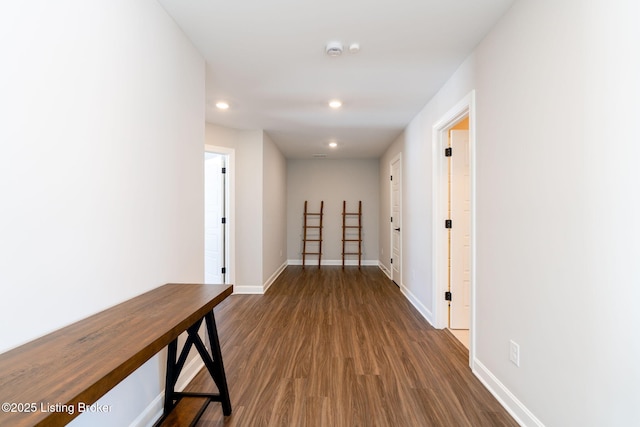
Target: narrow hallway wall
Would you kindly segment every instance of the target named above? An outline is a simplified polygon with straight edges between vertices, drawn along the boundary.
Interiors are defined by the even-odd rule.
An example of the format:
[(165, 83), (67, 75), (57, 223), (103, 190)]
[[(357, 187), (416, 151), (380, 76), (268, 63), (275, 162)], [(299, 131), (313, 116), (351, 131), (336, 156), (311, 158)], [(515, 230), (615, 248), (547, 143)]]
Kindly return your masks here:
[[(325, 208), (323, 254), (323, 262), (341, 264), (342, 256), (342, 201), (347, 201), (348, 211), (357, 210), (357, 204), (361, 199), (363, 206), (363, 260), (372, 265), (377, 265), (378, 255), (379, 176), (378, 159), (348, 160), (316, 159), (312, 160), (288, 160), (287, 165), (287, 257), (291, 263), (301, 263), (302, 214), (305, 200), (309, 201), (310, 210), (318, 211), (320, 203), (324, 199)], [(317, 263), (317, 257), (309, 257), (312, 264)], [(350, 256), (349, 259), (357, 261), (357, 257)]]

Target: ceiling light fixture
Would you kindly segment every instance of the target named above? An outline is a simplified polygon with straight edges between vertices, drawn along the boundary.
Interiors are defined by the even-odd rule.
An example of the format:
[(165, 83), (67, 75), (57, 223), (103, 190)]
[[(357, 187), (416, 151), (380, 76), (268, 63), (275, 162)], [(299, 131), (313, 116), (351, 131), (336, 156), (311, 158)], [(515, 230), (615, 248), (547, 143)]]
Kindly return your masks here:
[(338, 142), (333, 142), (333, 141), (329, 143), (329, 147), (334, 148), (336, 148), (338, 144), (336, 143)]
[(334, 109), (340, 108), (342, 106), (342, 102), (340, 100), (334, 99), (329, 102), (329, 106)]
[(227, 102), (223, 101), (220, 101), (215, 104), (218, 109), (225, 110), (229, 108), (229, 104)]

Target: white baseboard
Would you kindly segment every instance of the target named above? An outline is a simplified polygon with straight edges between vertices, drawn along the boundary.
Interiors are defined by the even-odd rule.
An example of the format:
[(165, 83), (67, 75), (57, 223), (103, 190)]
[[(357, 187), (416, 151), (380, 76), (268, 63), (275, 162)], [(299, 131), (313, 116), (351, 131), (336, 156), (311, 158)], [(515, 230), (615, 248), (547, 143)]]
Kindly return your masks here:
[[(157, 396), (153, 400), (145, 409), (130, 425), (130, 427), (150, 427), (162, 416), (164, 400), (164, 391)], [(195, 377), (201, 369), (205, 366), (201, 358), (197, 356), (191, 359), (184, 367), (176, 384), (176, 391), (182, 391)]]
[(162, 416), (163, 410), (164, 394), (162, 393), (157, 396), (137, 418), (131, 423), (129, 427), (152, 427), (157, 420)]
[[(321, 266), (342, 266), (342, 260), (326, 260), (322, 259), (321, 262)], [(361, 263), (362, 266), (378, 266), (378, 260), (362, 260)], [(288, 259), (288, 265), (302, 265), (302, 259)], [(317, 259), (307, 260), (305, 262), (305, 266), (317, 266)], [(346, 266), (357, 266), (359, 261), (355, 260), (346, 260), (345, 263)]]
[(286, 260), (272, 275), (263, 286), (263, 293), (267, 291), (269, 288), (275, 281), (286, 268), (288, 264)]
[(418, 299), (404, 284), (400, 284), (400, 290), (411, 303), (419, 312), (429, 323), (431, 325), (435, 327), (435, 323), (433, 317), (433, 313), (426, 306), (421, 303)]
[(391, 280), (391, 272), (387, 268), (382, 262), (378, 261), (378, 266), (387, 277)]
[(264, 292), (264, 287), (259, 285), (247, 286), (242, 286), (234, 285), (233, 294), (263, 294)]
[(242, 286), (240, 285), (234, 285), (233, 294), (264, 294), (289, 264), (286, 260), (269, 278), (263, 286), (257, 285)]
[(507, 387), (502, 384), (479, 360), (475, 359), (473, 361), (472, 371), (499, 402), (520, 425), (524, 427), (544, 427), (543, 423), (533, 415), (531, 411), (509, 391)]

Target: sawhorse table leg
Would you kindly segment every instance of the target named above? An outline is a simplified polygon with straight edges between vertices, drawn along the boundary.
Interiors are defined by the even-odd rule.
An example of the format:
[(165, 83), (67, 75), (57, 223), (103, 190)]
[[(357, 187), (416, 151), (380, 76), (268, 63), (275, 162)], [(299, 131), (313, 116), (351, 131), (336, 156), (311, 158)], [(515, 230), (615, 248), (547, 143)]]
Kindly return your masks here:
[[(232, 410), (216, 325), (213, 311), (210, 311), (193, 325), (187, 329), (188, 336), (178, 358), (177, 354), (177, 338), (170, 343), (168, 347), (164, 405), (164, 414), (157, 424), (158, 426), (175, 406), (178, 400), (183, 397), (205, 397), (212, 401), (221, 402), (223, 412), (225, 416), (231, 415)], [(219, 393), (175, 392), (175, 386), (186, 361), (187, 357), (192, 346), (195, 346), (209, 373), (218, 388)], [(209, 353), (198, 332), (204, 319), (210, 344), (211, 349)]]

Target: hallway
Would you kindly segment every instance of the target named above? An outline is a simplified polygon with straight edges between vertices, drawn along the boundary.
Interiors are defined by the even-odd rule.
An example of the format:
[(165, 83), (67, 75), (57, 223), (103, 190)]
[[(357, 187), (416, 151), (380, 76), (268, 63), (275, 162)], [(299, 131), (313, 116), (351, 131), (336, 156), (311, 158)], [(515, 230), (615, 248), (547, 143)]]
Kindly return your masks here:
[[(517, 426), (513, 420), (471, 372), (468, 366), (468, 352), (448, 331), (433, 329), (377, 267), (352, 268), (324, 267), (320, 269), (289, 266), (264, 295), (233, 295), (216, 308), (216, 317), (234, 413), (225, 420), (219, 404), (211, 403), (197, 425), (201, 427), (221, 426), (440, 426)], [(201, 372), (187, 388), (197, 392), (215, 387)]]

